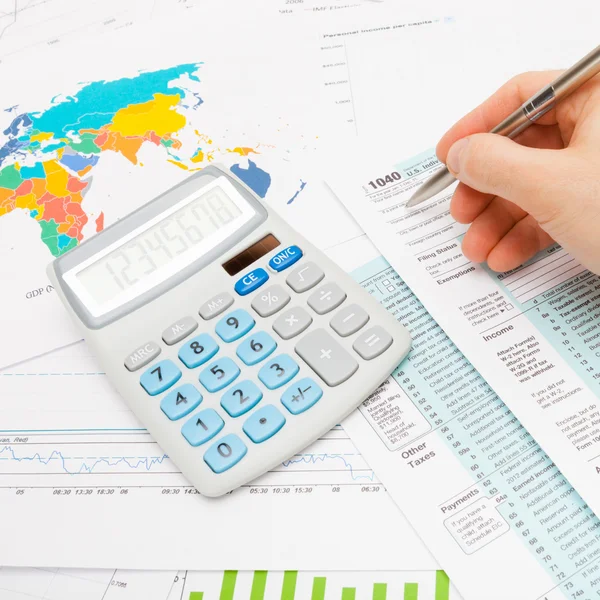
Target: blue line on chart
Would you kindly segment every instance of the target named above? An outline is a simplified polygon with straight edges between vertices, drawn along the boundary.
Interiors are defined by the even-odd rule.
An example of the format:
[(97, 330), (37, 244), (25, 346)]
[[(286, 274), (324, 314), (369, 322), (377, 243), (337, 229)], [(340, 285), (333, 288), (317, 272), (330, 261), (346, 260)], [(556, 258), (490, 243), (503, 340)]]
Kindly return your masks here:
[[(166, 454), (161, 456), (149, 457), (64, 457), (61, 452), (54, 450), (48, 458), (44, 458), (38, 453), (29, 457), (17, 457), (11, 446), (4, 446), (0, 451), (0, 461), (5, 460), (13, 460), (17, 462), (30, 461), (36, 461), (43, 465), (47, 465), (53, 460), (60, 460), (62, 468), (66, 474), (73, 475), (77, 475), (84, 472), (91, 473), (98, 465), (103, 464), (111, 467), (124, 464), (133, 469), (137, 469), (144, 466), (148, 472), (153, 466), (162, 464), (168, 457)], [(84, 462), (80, 466), (79, 470), (69, 470), (66, 463), (67, 460), (94, 460), (95, 462), (89, 466)], [(8, 453), (10, 457), (2, 457), (3, 453)]]
[(318, 462), (324, 462), (327, 460), (335, 459), (340, 460), (349, 471), (353, 480), (366, 479), (373, 481), (375, 475), (373, 471), (368, 474), (355, 474), (353, 465), (344, 458), (344, 456), (360, 456), (358, 453), (356, 454), (307, 454), (297, 455), (290, 459), (282, 462), (282, 466), (286, 468), (298, 463), (311, 464), (315, 464)]

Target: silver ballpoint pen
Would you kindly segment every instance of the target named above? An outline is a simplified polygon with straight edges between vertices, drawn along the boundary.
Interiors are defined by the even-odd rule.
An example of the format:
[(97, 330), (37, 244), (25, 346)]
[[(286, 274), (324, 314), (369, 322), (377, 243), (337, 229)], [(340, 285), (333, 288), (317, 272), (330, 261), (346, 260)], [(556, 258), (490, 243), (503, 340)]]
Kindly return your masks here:
[[(559, 102), (565, 98), (590, 79), (600, 72), (600, 45), (570, 68), (564, 72), (560, 76), (529, 99), (518, 109), (491, 130), (491, 133), (513, 138), (525, 130)], [(406, 207), (413, 207), (429, 199), (448, 187), (456, 180), (446, 167), (437, 172), (422, 185), (407, 202)]]

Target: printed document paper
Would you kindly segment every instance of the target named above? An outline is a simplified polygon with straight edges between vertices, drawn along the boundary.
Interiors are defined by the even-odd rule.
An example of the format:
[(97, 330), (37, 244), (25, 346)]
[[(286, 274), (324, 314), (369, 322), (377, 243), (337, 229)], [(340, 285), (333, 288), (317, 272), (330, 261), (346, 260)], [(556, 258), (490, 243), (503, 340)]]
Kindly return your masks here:
[[(593, 597), (600, 582), (600, 522), (591, 511), (598, 503), (597, 464), (599, 429), (597, 359), (600, 324), (600, 284), (597, 277), (586, 272), (562, 250), (554, 246), (510, 274), (493, 274), (484, 266), (470, 264), (460, 251), (460, 240), (466, 227), (456, 224), (447, 213), (450, 191), (409, 213), (403, 207), (414, 188), (440, 166), (431, 150), (409, 160), (398, 162), (373, 157), (360, 164), (345, 164), (342, 175), (330, 179), (332, 187), (392, 265), (380, 259), (354, 273), (413, 333), (413, 351), (390, 380), (343, 424), (399, 506), (467, 600), (521, 598), (526, 600)], [(590, 506), (582, 500), (572, 486), (576, 486)]]

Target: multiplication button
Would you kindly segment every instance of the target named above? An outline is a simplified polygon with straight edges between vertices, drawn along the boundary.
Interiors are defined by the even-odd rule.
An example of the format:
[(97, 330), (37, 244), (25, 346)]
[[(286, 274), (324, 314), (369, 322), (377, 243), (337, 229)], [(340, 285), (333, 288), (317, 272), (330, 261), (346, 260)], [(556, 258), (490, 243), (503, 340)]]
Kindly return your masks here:
[(272, 326), (275, 331), (282, 339), (287, 340), (292, 338), (301, 333), (309, 327), (313, 319), (305, 309), (298, 307), (294, 307), (287, 310), (278, 317), (274, 322)]

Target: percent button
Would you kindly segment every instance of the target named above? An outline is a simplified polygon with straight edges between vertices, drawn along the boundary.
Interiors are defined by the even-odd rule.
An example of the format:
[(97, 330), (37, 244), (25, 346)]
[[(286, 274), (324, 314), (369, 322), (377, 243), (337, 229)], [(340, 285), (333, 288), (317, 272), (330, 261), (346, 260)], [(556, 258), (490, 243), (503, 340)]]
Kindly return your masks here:
[(267, 317), (277, 312), (289, 303), (290, 297), (288, 293), (279, 285), (274, 285), (261, 291), (253, 300), (251, 304), (252, 308), (262, 317)]

